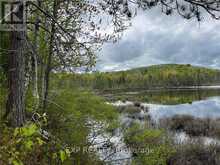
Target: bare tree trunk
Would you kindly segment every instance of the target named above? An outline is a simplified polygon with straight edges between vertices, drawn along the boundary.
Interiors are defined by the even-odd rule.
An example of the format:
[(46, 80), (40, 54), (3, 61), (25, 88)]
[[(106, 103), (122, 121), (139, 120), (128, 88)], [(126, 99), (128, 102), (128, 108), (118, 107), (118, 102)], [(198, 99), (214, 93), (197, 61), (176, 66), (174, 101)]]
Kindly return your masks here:
[(45, 91), (45, 67), (43, 62), (42, 62), (41, 66), (42, 64), (40, 73), (41, 75), (41, 82), (40, 80), (41, 84), (41, 98), (43, 99), (40, 103), (41, 108), (45, 107), (44, 106), (43, 103), (44, 105)]
[[(49, 52), (47, 60), (47, 64), (45, 72), (45, 91), (43, 105), (43, 109), (46, 109), (46, 107), (48, 96), (49, 89), (50, 75), (52, 62), (53, 50), (53, 46), (55, 45), (53, 45), (55, 37), (56, 27), (56, 25), (54, 21), (52, 22), (51, 31), (49, 47)], [(57, 4), (59, 3), (58, 0), (54, 0), (53, 13), (53, 17), (56, 21), (57, 17), (59, 5)]]
[[(32, 73), (33, 87), (33, 95), (36, 99), (36, 104), (35, 102), (36, 110), (39, 106), (39, 100), (38, 83), (38, 59), (37, 55), (38, 57), (37, 51), (38, 53), (38, 46), (37, 46), (39, 42), (38, 37), (39, 33), (38, 35), (39, 29), (39, 16), (37, 15), (35, 23), (34, 40), (34, 52), (32, 58), (32, 66), (33, 66), (32, 70), (33, 74)], [(41, 7), (41, 2), (38, 0), (37, 3), (38, 6)]]
[(32, 69), (33, 71), (32, 77), (33, 83), (33, 96), (38, 100), (39, 99), (38, 86), (38, 64), (37, 55), (35, 52), (33, 55), (33, 60), (32, 58), (33, 61), (33, 65), (32, 63), (33, 67)]
[[(10, 35), (10, 49), (12, 50), (9, 55), (8, 61), (9, 65), (8, 76), (8, 86), (9, 90), (8, 99), (6, 105), (6, 116), (10, 113), (9, 117), (9, 121), (10, 121), (12, 126), (16, 127), (20, 127), (24, 125), (25, 121), (25, 54), (24, 50), (26, 36), (26, 32), (25, 30), (21, 31), (16, 31), (16, 28), (14, 32), (13, 30)], [(18, 13), (18, 17), (22, 19), (23, 13), (22, 7), (20, 7)], [(24, 28), (26, 27), (21, 27)]]

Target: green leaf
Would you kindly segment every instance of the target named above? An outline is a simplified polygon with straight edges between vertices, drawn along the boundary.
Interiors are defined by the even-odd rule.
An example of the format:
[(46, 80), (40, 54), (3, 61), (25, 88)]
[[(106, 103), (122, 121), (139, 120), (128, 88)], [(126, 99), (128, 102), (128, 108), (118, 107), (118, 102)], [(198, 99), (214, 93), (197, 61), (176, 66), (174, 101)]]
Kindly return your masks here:
[(37, 132), (37, 126), (34, 124), (30, 124), (29, 126), (22, 128), (22, 131), (23, 135), (29, 137), (27, 136), (32, 136), (33, 134)]
[(13, 162), (12, 160), (13, 165), (23, 165), (23, 163), (19, 160), (14, 159)]
[(39, 145), (43, 145), (45, 143), (41, 138), (37, 137), (37, 140)]
[(69, 149), (67, 149), (69, 148), (65, 149), (65, 152), (68, 157), (70, 157), (71, 153)]
[(25, 148), (28, 148), (26, 149), (31, 150), (33, 146), (33, 142), (31, 140), (27, 140), (29, 141), (25, 142)]
[(60, 158), (63, 163), (65, 161), (67, 157), (66, 158), (66, 154), (62, 149), (60, 152)]
[(16, 128), (14, 131), (14, 137), (15, 137), (19, 134), (20, 130), (20, 128)]

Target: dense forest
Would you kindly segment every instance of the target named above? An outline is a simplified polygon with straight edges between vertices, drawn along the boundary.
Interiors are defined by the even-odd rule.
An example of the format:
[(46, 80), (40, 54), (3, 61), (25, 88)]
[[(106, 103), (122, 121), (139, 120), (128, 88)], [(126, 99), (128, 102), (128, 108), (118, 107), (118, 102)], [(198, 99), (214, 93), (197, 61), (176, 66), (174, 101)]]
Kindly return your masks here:
[(111, 89), (146, 89), (163, 88), (186, 87), (192, 86), (213, 85), (220, 85), (220, 70), (204, 68), (205, 67), (200, 67), (188, 65), (168, 64), (162, 65), (156, 65), (148, 67), (133, 69), (125, 71), (111, 72), (101, 72), (82, 74), (59, 74), (58, 78), (69, 80), (69, 84), (74, 83), (77, 85), (84, 87), (89, 87), (92, 89), (106, 90)]

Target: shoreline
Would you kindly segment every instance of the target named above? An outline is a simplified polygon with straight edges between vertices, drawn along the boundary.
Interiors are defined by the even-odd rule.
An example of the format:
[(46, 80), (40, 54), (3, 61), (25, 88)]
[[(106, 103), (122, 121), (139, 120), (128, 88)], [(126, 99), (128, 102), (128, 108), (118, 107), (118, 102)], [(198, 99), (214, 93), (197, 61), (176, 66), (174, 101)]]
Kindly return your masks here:
[(135, 91), (133, 92), (141, 91), (141, 90), (145, 92), (150, 91), (148, 92), (157, 91), (162, 91), (179, 90), (203, 90), (210, 89), (208, 90), (213, 89), (219, 89), (220, 91), (220, 85), (203, 85), (199, 86), (182, 86), (166, 87), (160, 87), (144, 88), (133, 88), (117, 89), (111, 89), (101, 90), (95, 89), (97, 93), (114, 92), (130, 92)]

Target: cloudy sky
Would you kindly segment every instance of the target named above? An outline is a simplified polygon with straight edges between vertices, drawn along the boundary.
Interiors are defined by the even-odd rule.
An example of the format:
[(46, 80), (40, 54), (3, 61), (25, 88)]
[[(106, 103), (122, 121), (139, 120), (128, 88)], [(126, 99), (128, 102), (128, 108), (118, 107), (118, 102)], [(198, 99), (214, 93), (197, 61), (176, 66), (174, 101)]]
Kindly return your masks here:
[(216, 68), (220, 68), (220, 21), (215, 21), (207, 16), (203, 16), (204, 20), (199, 24), (195, 19), (191, 20), (185, 20), (176, 15), (170, 16), (162, 15), (158, 9), (153, 9), (153, 10), (142, 12), (140, 10), (138, 16), (133, 19), (132, 23), (132, 27), (125, 31), (122, 39), (118, 42), (114, 44), (110, 43), (104, 45), (102, 50), (99, 54), (99, 60), (96, 69), (100, 71), (111, 71), (122, 70), (156, 64), (179, 63), (198, 65)]

